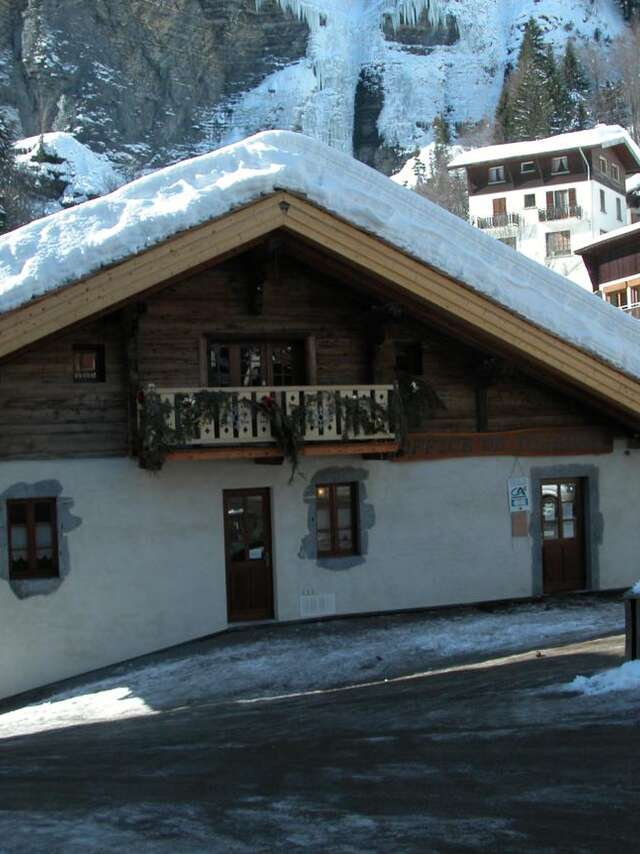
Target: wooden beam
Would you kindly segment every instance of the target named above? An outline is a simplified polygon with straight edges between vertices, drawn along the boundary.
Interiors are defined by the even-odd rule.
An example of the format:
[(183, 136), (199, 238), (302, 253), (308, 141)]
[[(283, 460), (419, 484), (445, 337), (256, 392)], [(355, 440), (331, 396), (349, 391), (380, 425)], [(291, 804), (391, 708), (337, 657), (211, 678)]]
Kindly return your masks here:
[[(282, 458), (282, 450), (275, 446), (263, 447), (228, 447), (178, 449), (168, 453), (166, 460), (217, 460)], [(399, 449), (399, 443), (393, 440), (373, 441), (351, 442), (347, 441), (307, 444), (301, 448), (300, 455), (306, 457), (343, 456), (343, 455), (356, 456), (366, 454), (390, 454), (397, 453)]]

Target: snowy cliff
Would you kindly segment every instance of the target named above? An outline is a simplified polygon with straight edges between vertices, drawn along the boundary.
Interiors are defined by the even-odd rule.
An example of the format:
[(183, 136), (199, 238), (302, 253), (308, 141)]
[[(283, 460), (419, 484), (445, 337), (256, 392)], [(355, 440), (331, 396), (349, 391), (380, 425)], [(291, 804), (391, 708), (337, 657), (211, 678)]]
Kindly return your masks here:
[(68, 131), (130, 172), (208, 150), (256, 131), (276, 127), (298, 130), (346, 151), (389, 173), (409, 154), (429, 143), (433, 118), (442, 112), (454, 123), (474, 123), (494, 113), (507, 64), (514, 60), (524, 23), (533, 13), (544, 29), (546, 39), (560, 48), (569, 37), (606, 47), (625, 27), (616, 0), (170, 0), (97, 0), (91, 4), (69, 0), (5, 0), (0, 5), (0, 106), (15, 124), (18, 137), (50, 131)]

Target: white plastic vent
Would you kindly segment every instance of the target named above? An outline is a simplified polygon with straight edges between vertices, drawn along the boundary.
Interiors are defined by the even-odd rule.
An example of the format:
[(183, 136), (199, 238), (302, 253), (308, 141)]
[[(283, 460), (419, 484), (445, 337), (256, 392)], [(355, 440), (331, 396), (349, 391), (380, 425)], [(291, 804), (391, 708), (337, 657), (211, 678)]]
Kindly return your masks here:
[(335, 593), (324, 593), (326, 594), (300, 595), (300, 611), (301, 617), (306, 618), (321, 616), (332, 615), (336, 613), (336, 598)]

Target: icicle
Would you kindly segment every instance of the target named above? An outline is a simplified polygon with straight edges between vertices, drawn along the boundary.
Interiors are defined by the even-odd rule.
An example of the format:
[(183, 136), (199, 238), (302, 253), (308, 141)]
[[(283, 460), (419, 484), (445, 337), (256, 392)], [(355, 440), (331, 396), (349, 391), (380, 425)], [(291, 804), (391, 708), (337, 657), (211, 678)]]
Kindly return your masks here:
[(426, 12), (427, 22), (436, 28), (445, 21), (448, 4), (447, 0), (390, 0), (383, 12), (388, 15), (394, 30), (403, 24), (416, 27), (422, 14)]

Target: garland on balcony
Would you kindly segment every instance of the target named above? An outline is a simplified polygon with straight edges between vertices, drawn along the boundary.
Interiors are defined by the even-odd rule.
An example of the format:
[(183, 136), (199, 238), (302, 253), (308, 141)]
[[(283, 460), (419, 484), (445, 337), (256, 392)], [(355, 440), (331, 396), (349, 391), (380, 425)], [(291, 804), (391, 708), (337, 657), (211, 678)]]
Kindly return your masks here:
[[(222, 390), (203, 390), (175, 399), (175, 409), (170, 401), (163, 399), (152, 384), (137, 397), (140, 408), (140, 467), (158, 472), (162, 467), (169, 451), (186, 444), (199, 435), (203, 422), (219, 423), (232, 415), (236, 418), (241, 406), (266, 417), (269, 421), (271, 436), (287, 461), (291, 464), (290, 483), (297, 473), (306, 430), (316, 426), (317, 411), (326, 412), (329, 419), (338, 419), (344, 442), (358, 433), (374, 435), (393, 430), (402, 448), (405, 444), (409, 421), (414, 417), (422, 418), (443, 405), (434, 390), (421, 378), (411, 378), (406, 381), (401, 380), (388, 406), (366, 397), (350, 396), (326, 392), (305, 392), (305, 406), (297, 405), (286, 411), (272, 395), (264, 395), (258, 400), (232, 397), (229, 392)], [(169, 426), (174, 415), (174, 426)], [(325, 397), (329, 393), (328, 407)]]

